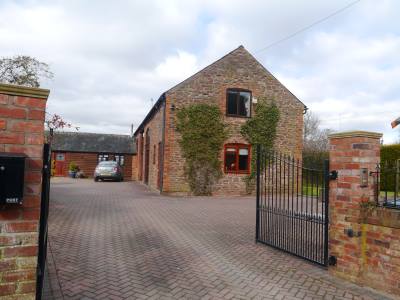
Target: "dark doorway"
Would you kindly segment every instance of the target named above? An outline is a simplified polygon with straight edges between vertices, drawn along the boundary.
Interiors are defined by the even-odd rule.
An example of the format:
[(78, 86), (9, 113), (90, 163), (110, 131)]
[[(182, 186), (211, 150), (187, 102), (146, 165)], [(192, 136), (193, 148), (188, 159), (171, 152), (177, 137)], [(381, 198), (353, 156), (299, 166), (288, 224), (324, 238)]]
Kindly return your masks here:
[(162, 174), (161, 172), (162, 168), (161, 163), (162, 165), (162, 144), (163, 143), (159, 142), (158, 147), (158, 160), (157, 167), (158, 165), (157, 175), (158, 173), (157, 182), (157, 187), (160, 191), (161, 187), (161, 182)]
[(139, 181), (142, 181), (143, 179), (143, 165), (144, 149), (143, 132), (140, 132), (139, 140), (138, 145), (139, 145), (138, 150), (139, 148), (138, 157), (139, 164), (138, 168), (139, 172), (138, 173)]
[(144, 176), (144, 181), (147, 185), (149, 182), (149, 173), (150, 155), (150, 129), (147, 129), (146, 133), (145, 142), (145, 157)]

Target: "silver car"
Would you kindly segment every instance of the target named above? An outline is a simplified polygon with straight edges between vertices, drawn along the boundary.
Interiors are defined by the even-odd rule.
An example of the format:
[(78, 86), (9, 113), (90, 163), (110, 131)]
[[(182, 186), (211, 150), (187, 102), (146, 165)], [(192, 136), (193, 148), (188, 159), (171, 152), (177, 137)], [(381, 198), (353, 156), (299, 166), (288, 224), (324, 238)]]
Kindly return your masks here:
[(102, 161), (97, 165), (95, 170), (94, 173), (94, 181), (105, 180), (123, 181), (123, 170), (122, 168), (117, 162), (113, 161)]

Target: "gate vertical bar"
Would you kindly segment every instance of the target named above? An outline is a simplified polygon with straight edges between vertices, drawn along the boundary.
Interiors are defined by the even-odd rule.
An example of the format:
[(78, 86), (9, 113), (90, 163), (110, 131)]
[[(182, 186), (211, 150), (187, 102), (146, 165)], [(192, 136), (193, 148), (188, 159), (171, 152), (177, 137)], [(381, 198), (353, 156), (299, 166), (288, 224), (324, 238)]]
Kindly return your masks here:
[(396, 168), (395, 173), (396, 171), (395, 178), (395, 185), (394, 202), (394, 207), (397, 207), (397, 203), (399, 190), (399, 185), (400, 167), (400, 159), (397, 159), (396, 162)]
[(324, 219), (324, 264), (326, 267), (328, 264), (328, 253), (329, 223), (329, 184), (330, 180), (329, 171), (329, 160), (325, 160), (324, 165), (324, 179), (325, 191), (324, 200), (325, 204)]
[[(256, 203), (256, 242), (263, 243), (319, 264), (326, 266), (328, 261), (329, 188), (329, 161), (325, 162), (323, 170), (305, 167), (300, 159), (276, 152), (269, 153), (260, 146), (256, 146), (256, 156), (257, 160)], [(319, 200), (324, 200), (320, 205)]]
[(261, 146), (259, 145), (257, 145), (256, 150), (256, 157), (257, 164), (256, 162), (257, 167), (256, 182), (256, 243), (259, 239), (259, 234), (260, 214), (260, 166), (261, 162), (260, 158)]
[(37, 276), (36, 289), (36, 299), (38, 300), (42, 299), (42, 293), (44, 276), (45, 272), (47, 251), (47, 238), (48, 230), (47, 223), (48, 219), (49, 197), (50, 186), (51, 164), (51, 152), (49, 144), (45, 144), (43, 150), (43, 159), (42, 182), (41, 204), (40, 217), (39, 228), (38, 251)]

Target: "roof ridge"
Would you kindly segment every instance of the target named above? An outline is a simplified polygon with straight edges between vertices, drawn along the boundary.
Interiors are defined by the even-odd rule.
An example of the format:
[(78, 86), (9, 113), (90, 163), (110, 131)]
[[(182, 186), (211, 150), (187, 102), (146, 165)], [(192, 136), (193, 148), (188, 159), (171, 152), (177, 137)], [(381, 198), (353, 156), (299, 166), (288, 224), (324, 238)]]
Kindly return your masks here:
[(229, 52), (218, 59), (209, 64), (198, 71), (182, 81), (172, 87), (163, 93), (167, 93), (177, 87), (189, 80), (191, 79), (208, 68), (212, 66), (220, 61), (224, 59), (228, 56), (240, 49), (242, 49), (248, 52), (243, 45), (239, 45), (238, 47)]
[(243, 45), (239, 45), (239, 46), (221, 57), (213, 62), (204, 67), (198, 71), (177, 84), (165, 91), (161, 95), (154, 105), (153, 105), (148, 113), (134, 132), (134, 137), (138, 133), (142, 126), (146, 123), (149, 118), (151, 118), (153, 113), (160, 104), (164, 99), (163, 96), (187, 82), (191, 80), (204, 71), (218, 63), (223, 60), (230, 55), (239, 50), (242, 50), (249, 56), (259, 65), (260, 65), (265, 72), (275, 80), (289, 93), (299, 102), (306, 107), (306, 105), (295, 95), (284, 85), (269, 71), (259, 60), (246, 49)]
[(134, 137), (136, 135), (142, 126), (146, 121), (152, 114), (153, 110), (164, 100), (164, 95), (168, 92), (186, 82), (213, 65), (222, 60), (233, 53), (234, 52), (240, 49), (245, 49), (243, 50), (247, 51), (243, 45), (239, 45), (239, 46), (221, 57), (213, 62), (209, 64), (187, 78), (173, 86), (161, 94), (159, 98), (156, 102), (151, 108), (140, 124), (136, 129), (134, 133)]
[(127, 137), (131, 137), (131, 135), (129, 134), (123, 134), (105, 133), (100, 133), (86, 132), (82, 132), (64, 131), (55, 131), (54, 134), (63, 134), (76, 135), (80, 135), (84, 134), (89, 135), (103, 135), (116, 136)]

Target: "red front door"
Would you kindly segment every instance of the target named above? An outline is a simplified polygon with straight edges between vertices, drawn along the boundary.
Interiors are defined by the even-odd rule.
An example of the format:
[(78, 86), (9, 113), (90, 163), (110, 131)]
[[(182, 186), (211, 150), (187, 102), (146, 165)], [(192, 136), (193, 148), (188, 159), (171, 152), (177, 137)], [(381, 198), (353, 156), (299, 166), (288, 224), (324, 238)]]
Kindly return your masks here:
[(54, 175), (57, 176), (65, 176), (65, 153), (55, 153), (54, 160), (55, 158), (55, 171)]

